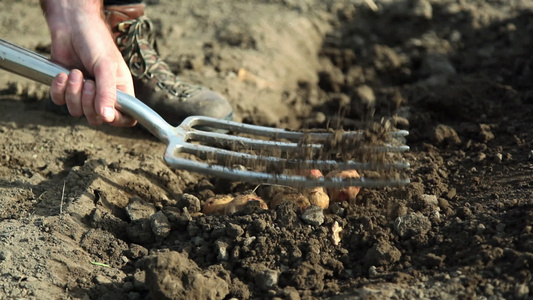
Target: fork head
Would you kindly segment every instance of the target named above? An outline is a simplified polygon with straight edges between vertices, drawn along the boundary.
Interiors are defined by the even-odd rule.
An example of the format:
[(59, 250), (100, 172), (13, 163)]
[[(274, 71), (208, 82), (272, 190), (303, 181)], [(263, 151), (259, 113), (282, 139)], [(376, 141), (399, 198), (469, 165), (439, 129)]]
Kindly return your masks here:
[[(397, 160), (398, 154), (410, 149), (404, 143), (407, 130), (391, 131), (380, 125), (371, 129), (362, 131), (294, 131), (247, 124), (199, 116), (186, 118), (175, 130), (175, 134), (169, 138), (169, 142), (164, 160), (171, 166), (179, 169), (202, 173), (207, 175), (239, 181), (289, 186), (298, 188), (323, 187), (341, 188), (350, 186), (371, 187), (400, 186), (408, 184), (410, 180), (401, 173), (410, 167), (408, 162)], [(317, 178), (299, 175), (302, 170), (319, 169), (323, 171), (355, 169), (364, 175), (359, 178), (333, 178), (323, 177)]]

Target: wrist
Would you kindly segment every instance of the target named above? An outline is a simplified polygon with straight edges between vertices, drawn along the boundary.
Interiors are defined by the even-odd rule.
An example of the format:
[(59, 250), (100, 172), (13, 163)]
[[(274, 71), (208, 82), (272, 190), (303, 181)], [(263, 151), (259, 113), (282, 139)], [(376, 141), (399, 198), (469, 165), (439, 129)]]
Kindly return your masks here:
[(74, 25), (71, 23), (83, 21), (85, 19), (102, 18), (103, 14), (103, 0), (40, 0), (41, 6), (46, 19), (52, 33), (56, 30), (65, 29), (65, 25)]

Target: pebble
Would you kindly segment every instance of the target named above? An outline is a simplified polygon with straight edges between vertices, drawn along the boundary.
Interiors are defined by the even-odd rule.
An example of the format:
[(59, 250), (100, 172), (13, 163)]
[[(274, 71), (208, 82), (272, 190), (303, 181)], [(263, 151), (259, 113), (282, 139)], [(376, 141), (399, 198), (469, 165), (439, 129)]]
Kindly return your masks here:
[(336, 215), (342, 217), (344, 216), (345, 210), (338, 202), (334, 203), (329, 206), (329, 210), (331, 213)]
[(102, 275), (96, 275), (94, 278), (94, 283), (98, 284), (103, 285), (111, 284), (113, 282), (110, 279)]
[(528, 299), (529, 291), (530, 291), (528, 286), (526, 284), (522, 283), (515, 285), (514, 293), (515, 299)]
[(133, 281), (134, 289), (137, 291), (142, 291), (146, 290), (146, 275), (145, 271), (139, 270), (138, 270), (134, 273), (133, 277)]
[(161, 239), (169, 236), (171, 232), (171, 225), (168, 219), (165, 214), (161, 211), (159, 211), (151, 216), (151, 225), (152, 231), (156, 237)]
[(210, 235), (209, 233), (209, 238), (215, 240), (226, 235), (227, 233), (227, 227), (221, 224), (219, 225), (215, 225), (211, 231)]
[(244, 247), (250, 246), (256, 239), (256, 237), (254, 236), (250, 236), (252, 237), (248, 237), (244, 239), (243, 244)]
[(456, 209), (456, 214), (463, 220), (472, 216), (472, 212), (470, 208), (466, 207), (460, 207)]
[(409, 119), (398, 115), (394, 115), (393, 118), (394, 125), (397, 127), (406, 128), (406, 129), (409, 128), (410, 124)]
[(156, 208), (151, 204), (138, 197), (131, 197), (128, 204), (125, 209), (131, 221), (134, 221), (144, 219), (150, 219), (151, 216), (156, 213)]
[(215, 246), (217, 253), (217, 259), (220, 261), (227, 261), (229, 257), (228, 247), (229, 247), (228, 243), (225, 242), (220, 240), (218, 240), (215, 242)]
[(483, 143), (486, 143), (491, 140), (495, 138), (494, 134), (492, 133), (491, 128), (489, 125), (485, 124), (480, 124), (479, 126), (480, 130), (479, 135), (480, 138)]
[(183, 193), (177, 202), (177, 205), (179, 209), (187, 208), (187, 210), (191, 213), (200, 212), (201, 210), (201, 204), (199, 199), (195, 196), (191, 194)]
[(139, 244), (145, 244), (153, 242), (154, 235), (151, 229), (151, 224), (150, 220), (146, 219), (140, 219), (131, 222), (126, 228), (126, 234), (129, 239), (133, 242)]
[[(188, 208), (183, 208), (183, 212), (180, 214), (170, 214), (169, 217), (169, 221), (176, 224), (175, 225), (176, 227), (181, 229), (183, 228), (187, 228), (187, 227), (189, 223), (192, 219), (192, 217), (189, 213), (187, 209)], [(174, 219), (170, 219), (171, 216)]]
[(391, 264), (398, 262), (401, 258), (402, 254), (397, 248), (386, 241), (379, 241), (373, 245), (373, 247), (368, 250), (363, 260), (369, 268), (371, 265), (377, 266), (383, 266)]
[(435, 210), (430, 213), (430, 220), (431, 222), (436, 223), (440, 222), (441, 218), (440, 212), (437, 210)]
[(461, 140), (458, 135), (456, 131), (451, 127), (446, 125), (440, 124), (435, 127), (435, 129), (433, 133), (433, 139), (439, 144), (457, 145), (461, 143)]
[(360, 103), (369, 108), (375, 106), (376, 98), (376, 97), (372, 88), (366, 85), (362, 85), (358, 87), (357, 87), (355, 91), (356, 95), (360, 102)]
[(302, 213), (301, 218), (304, 222), (310, 225), (316, 226), (320, 226), (324, 221), (324, 216), (323, 209), (318, 206), (312, 205), (309, 207)]
[(370, 278), (374, 278), (379, 275), (377, 268), (374, 266), (370, 266), (368, 272)]
[(432, 20), (432, 8), (431, 3), (427, 0), (415, 0), (413, 4), (412, 13), (413, 15), (418, 17), (422, 17), (428, 20)]
[(421, 195), (422, 200), (426, 203), (425, 204), (431, 207), (438, 207), (439, 203), (438, 199), (436, 195), (422, 194), (424, 195)]
[(244, 230), (242, 227), (236, 224), (231, 223), (227, 225), (226, 230), (226, 234), (231, 238), (236, 238), (243, 235), (245, 231)]
[(478, 154), (475, 159), (476, 162), (481, 162), (486, 159), (486, 154), (485, 154), (482, 152), (478, 153)]
[(261, 219), (257, 219), (253, 221), (252, 226), (255, 231), (259, 233), (263, 232), (266, 228), (267, 227), (267, 223), (263, 220)]
[(11, 256), (11, 252), (7, 250), (0, 250), (0, 262), (7, 260), (9, 260)]
[(478, 235), (482, 234), (485, 230), (486, 228), (484, 224), (480, 223), (479, 225), (478, 223), (477, 229), (477, 233)]
[(396, 232), (399, 236), (406, 238), (411, 237), (417, 235), (423, 235), (427, 233), (431, 228), (431, 223), (428, 218), (420, 213), (410, 213), (396, 218), (393, 225)]
[(283, 299), (290, 300), (300, 300), (301, 298), (298, 292), (295, 288), (289, 287), (288, 287), (283, 291), (284, 297)]
[(449, 200), (450, 200), (455, 197), (457, 193), (456, 188), (450, 188), (446, 194), (445, 193), (445, 198)]
[(255, 277), (255, 282), (256, 284), (261, 290), (266, 291), (271, 289), (277, 285), (279, 277), (279, 272), (273, 270), (267, 269), (266, 270), (260, 271)]
[(130, 259), (138, 259), (148, 255), (149, 251), (145, 247), (135, 244), (130, 244), (129, 249), (125, 251), (125, 255)]
[(297, 204), (291, 201), (285, 201), (287, 202), (283, 202), (275, 208), (276, 216), (276, 223), (280, 226), (288, 226), (295, 223), (296, 222), (298, 217), (297, 216), (296, 211), (300, 209)]

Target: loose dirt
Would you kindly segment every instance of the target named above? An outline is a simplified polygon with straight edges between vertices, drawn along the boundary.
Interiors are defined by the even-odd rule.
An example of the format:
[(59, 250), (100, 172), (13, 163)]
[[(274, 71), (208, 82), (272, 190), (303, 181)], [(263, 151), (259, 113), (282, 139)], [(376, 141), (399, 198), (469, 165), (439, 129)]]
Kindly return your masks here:
[[(204, 215), (199, 213), (207, 200), (216, 195), (256, 193), (269, 204), (277, 188), (226, 181), (169, 168), (162, 161), (164, 146), (142, 128), (90, 127), (85, 120), (57, 114), (46, 109), (47, 88), (2, 71), (0, 79), (0, 298), (30, 299), (259, 299), (389, 299), (433, 298), (526, 299), (533, 297), (532, 271), (533, 259), (533, 116), (533, 1), (382, 0), (350, 0), (148, 1), (147, 13), (159, 25), (159, 52), (182, 77), (216, 90), (231, 100), (238, 121), (295, 130), (337, 128), (352, 130), (373, 122), (411, 131), (406, 141), (412, 150), (402, 156), (410, 163), (411, 184), (402, 188), (362, 189), (355, 201), (334, 203), (326, 211), (313, 206), (304, 211), (294, 203), (284, 203), (269, 211), (252, 204), (230, 215)], [(43, 50), (50, 41), (46, 26), (36, 1), (0, 1), (0, 37), (33, 50)]]

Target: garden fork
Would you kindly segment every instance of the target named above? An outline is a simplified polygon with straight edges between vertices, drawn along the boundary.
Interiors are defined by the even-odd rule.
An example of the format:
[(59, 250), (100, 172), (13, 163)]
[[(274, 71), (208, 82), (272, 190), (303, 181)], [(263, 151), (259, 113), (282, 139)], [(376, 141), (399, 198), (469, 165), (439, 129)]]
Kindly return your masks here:
[[(294, 131), (247, 124), (201, 116), (193, 116), (186, 118), (178, 127), (173, 127), (154, 111), (135, 97), (117, 90), (117, 109), (135, 119), (162, 142), (167, 145), (163, 160), (171, 167), (236, 181), (290, 186), (300, 188), (316, 187), (320, 186), (340, 188), (351, 186), (370, 187), (401, 186), (409, 183), (409, 179), (398, 173), (410, 167), (408, 163), (403, 161), (390, 161), (393, 154), (406, 151), (410, 148), (402, 143), (408, 132), (404, 130), (385, 132), (378, 135), (383, 140), (378, 143), (369, 143), (369, 135), (363, 131), (342, 132), (338, 131)], [(56, 74), (70, 72), (39, 54), (0, 39), (0, 68), (50, 86)], [(355, 169), (359, 171), (371, 170), (370, 174), (386, 174), (377, 176), (354, 178), (333, 178), (325, 177), (315, 178), (303, 175), (302, 171), (311, 169), (330, 170)], [(353, 161), (354, 156), (368, 160), (361, 162)], [(255, 172), (254, 167), (263, 169)]]

